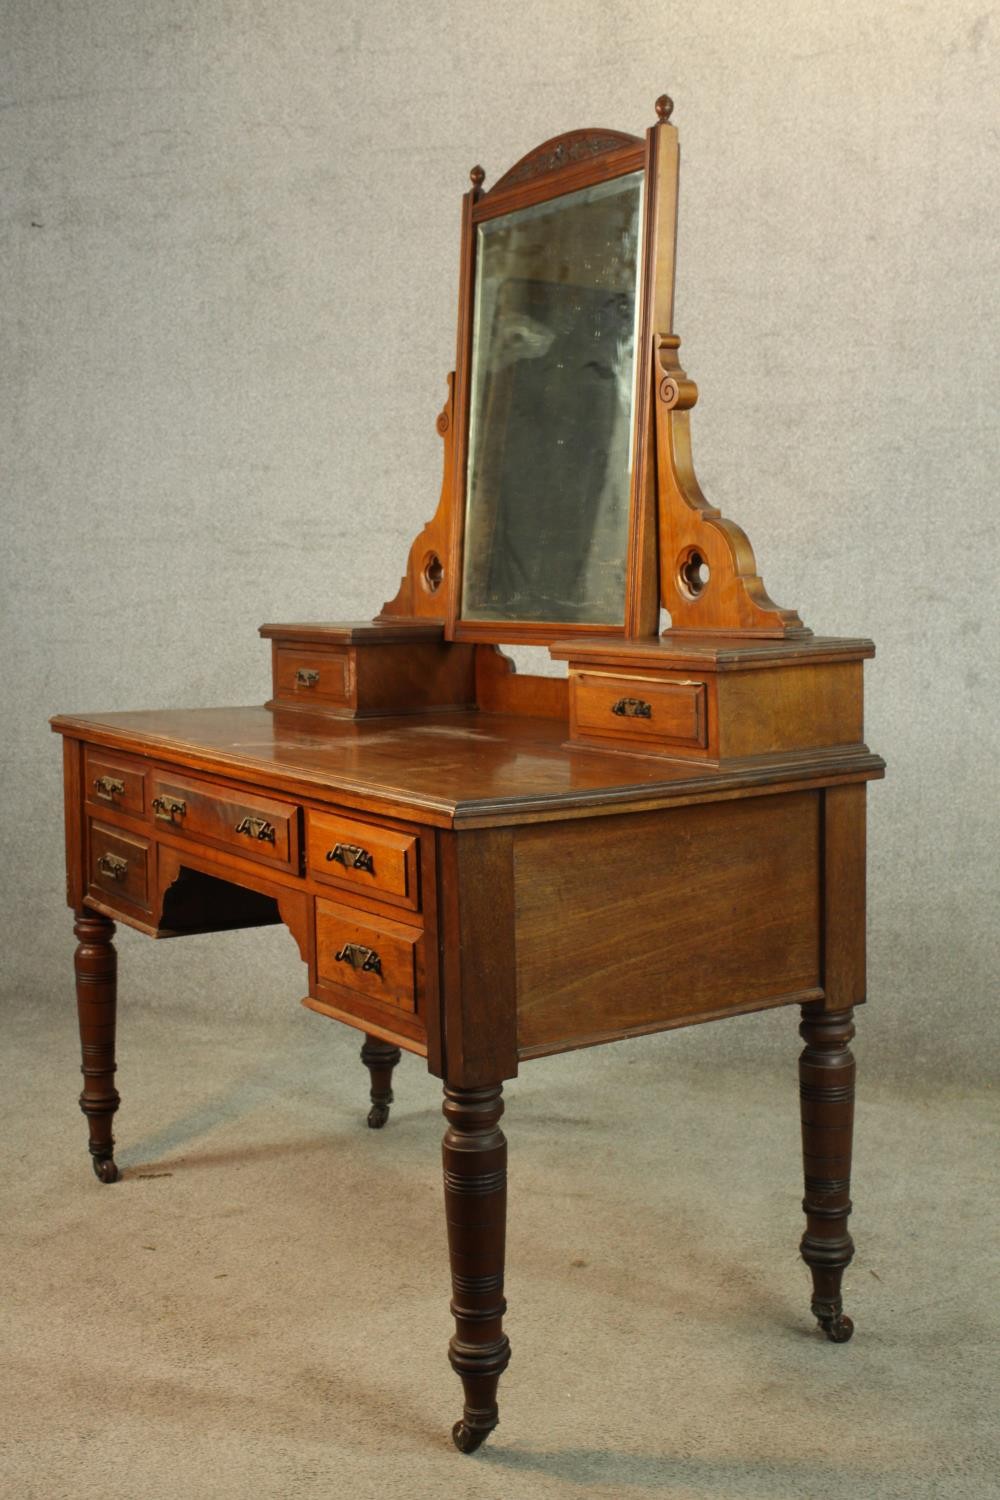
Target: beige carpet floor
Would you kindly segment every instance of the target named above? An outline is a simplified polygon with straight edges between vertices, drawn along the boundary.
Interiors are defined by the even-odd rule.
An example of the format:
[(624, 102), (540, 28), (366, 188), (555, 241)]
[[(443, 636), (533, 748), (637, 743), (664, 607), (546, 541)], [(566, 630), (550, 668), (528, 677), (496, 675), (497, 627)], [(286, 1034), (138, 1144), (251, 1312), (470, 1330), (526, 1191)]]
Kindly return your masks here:
[(92, 1177), (85, 1152), (73, 1018), (69, 1011), (8, 1012), (4, 1029), (3, 1346), (0, 1492), (13, 1500), (112, 1495), (117, 1500), (242, 1500), (246, 1497), (491, 1500), (579, 1497), (793, 1500), (979, 1500), (999, 1494), (997, 1436), (996, 1137), (990, 1100), (974, 1094), (907, 1092), (868, 1075), (863, 1037), (854, 1226), (859, 1251), (846, 1283), (858, 1334), (847, 1347), (824, 1343), (809, 1317), (807, 1273), (795, 1254), (801, 1226), (793, 1015), (769, 1070), (718, 1061), (705, 1028), (531, 1064), (506, 1090), (512, 1177), (507, 1285), (513, 1362), (502, 1384), (502, 1424), (478, 1456), (459, 1456), (448, 1438), (461, 1401), (446, 1359), (448, 1284), (439, 1177), (439, 1088), (418, 1059), (403, 1057), (391, 1124), (380, 1134), (364, 1127), (368, 1077), (356, 1057), (361, 1036), (290, 1005), (268, 1019), (142, 1012), (124, 1002), (120, 1034), (119, 1185), (105, 1189)]

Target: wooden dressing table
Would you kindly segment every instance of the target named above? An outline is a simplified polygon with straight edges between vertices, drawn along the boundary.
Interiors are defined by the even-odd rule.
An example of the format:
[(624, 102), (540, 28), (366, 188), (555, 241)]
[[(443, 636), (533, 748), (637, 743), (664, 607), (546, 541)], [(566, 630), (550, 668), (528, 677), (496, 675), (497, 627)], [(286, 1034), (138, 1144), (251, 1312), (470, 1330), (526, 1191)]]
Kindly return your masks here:
[[(680, 366), (672, 322), (678, 147), (666, 96), (645, 139), (592, 129), (546, 141), (485, 192), (478, 167), (463, 202), (457, 363), (437, 426), (444, 440), (444, 477), (438, 511), (414, 542), (399, 592), (371, 624), (262, 626), (272, 650), (272, 695), (264, 707), (57, 717), (64, 740), (68, 899), (76, 914), (76, 976), (90, 1154), (99, 1181), (114, 1183), (116, 920), (157, 938), (285, 922), (308, 967), (308, 1008), (362, 1030), (374, 1128), (386, 1124), (400, 1048), (421, 1055), (444, 1086), (444, 1184), (456, 1330), (449, 1352), (466, 1397), (454, 1442), (472, 1452), (497, 1424), (497, 1384), (510, 1356), (503, 1323), (506, 1140), (500, 1128), (502, 1084), (530, 1057), (776, 1006), (799, 1005), (806, 1229), (800, 1248), (814, 1279), (813, 1312), (830, 1340), (851, 1337), (839, 1290), (853, 1247), (847, 1228), (853, 1103), (852, 1008), (865, 999), (865, 787), (884, 767), (862, 742), (862, 670), (871, 642), (818, 638), (765, 594), (747, 537), (703, 499), (690, 462), (689, 415), (698, 393)], [(541, 643), (569, 665), (567, 679), (517, 675), (498, 644)]]

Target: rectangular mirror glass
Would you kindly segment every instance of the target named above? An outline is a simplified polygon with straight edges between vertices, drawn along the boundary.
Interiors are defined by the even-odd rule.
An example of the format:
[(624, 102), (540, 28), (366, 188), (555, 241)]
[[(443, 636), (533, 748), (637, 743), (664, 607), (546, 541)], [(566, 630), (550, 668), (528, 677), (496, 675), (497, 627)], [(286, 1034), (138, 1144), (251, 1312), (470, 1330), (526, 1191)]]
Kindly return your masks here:
[(613, 626), (623, 624), (632, 461), (634, 385), (643, 172), (635, 172), (482, 222), (478, 227), (461, 617), (468, 620), (582, 623)]

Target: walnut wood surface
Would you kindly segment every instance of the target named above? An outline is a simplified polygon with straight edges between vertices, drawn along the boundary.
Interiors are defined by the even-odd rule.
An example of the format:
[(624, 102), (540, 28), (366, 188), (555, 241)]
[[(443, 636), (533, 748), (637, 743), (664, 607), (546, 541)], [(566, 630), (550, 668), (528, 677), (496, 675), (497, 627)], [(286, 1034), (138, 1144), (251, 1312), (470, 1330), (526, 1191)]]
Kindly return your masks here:
[(660, 806), (753, 790), (775, 790), (785, 785), (867, 779), (882, 775), (885, 762), (866, 750), (794, 755), (717, 770), (676, 761), (565, 748), (566, 725), (558, 720), (477, 713), (446, 713), (371, 721), (313, 721), (301, 715), (281, 716), (253, 708), (160, 710), (83, 717), (63, 715), (52, 721), (56, 730), (140, 756), (172, 759), (205, 773), (217, 772), (264, 789), (309, 796), (360, 810), (407, 816), (442, 827), (475, 827)]
[(514, 843), (514, 895), (518, 911), (517, 946), (518, 1045), (525, 1052), (538, 1053), (726, 1010), (730, 1004), (786, 1003), (821, 986), (821, 809), (816, 793), (801, 792), (781, 797), (690, 807), (670, 811), (517, 830)]

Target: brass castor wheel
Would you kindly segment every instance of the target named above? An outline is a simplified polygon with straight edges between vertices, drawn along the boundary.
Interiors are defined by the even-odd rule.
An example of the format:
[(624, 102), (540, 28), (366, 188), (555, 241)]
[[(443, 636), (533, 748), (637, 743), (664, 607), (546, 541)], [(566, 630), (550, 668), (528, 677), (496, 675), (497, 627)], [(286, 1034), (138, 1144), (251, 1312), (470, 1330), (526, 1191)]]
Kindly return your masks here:
[(112, 1157), (101, 1157), (93, 1156), (92, 1161), (93, 1170), (99, 1181), (105, 1184), (113, 1184), (119, 1180), (119, 1171)]
[(852, 1338), (854, 1331), (854, 1325), (852, 1319), (845, 1314), (840, 1313), (828, 1316), (822, 1316), (818, 1318), (819, 1323), (828, 1340), (835, 1343), (846, 1343)]
[(373, 1103), (367, 1117), (367, 1125), (373, 1129), (381, 1129), (388, 1121), (390, 1112), (389, 1105), (385, 1103)]
[(480, 1448), (493, 1429), (489, 1428), (469, 1428), (464, 1421), (460, 1420), (454, 1424), (452, 1431), (453, 1441), (460, 1452), (468, 1454), (474, 1452)]

